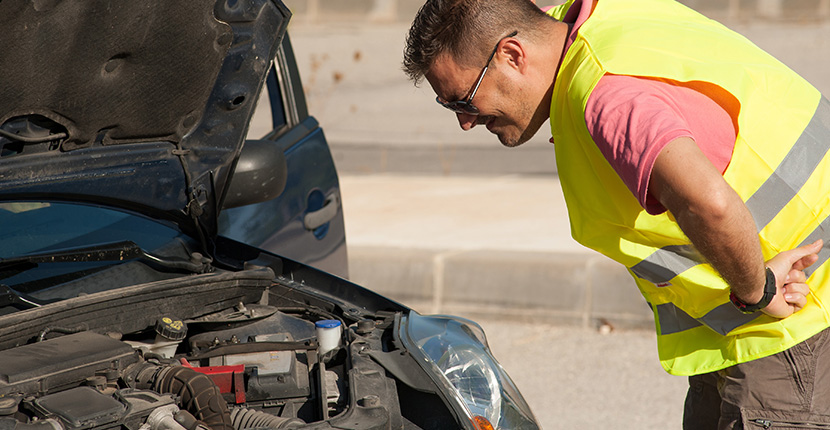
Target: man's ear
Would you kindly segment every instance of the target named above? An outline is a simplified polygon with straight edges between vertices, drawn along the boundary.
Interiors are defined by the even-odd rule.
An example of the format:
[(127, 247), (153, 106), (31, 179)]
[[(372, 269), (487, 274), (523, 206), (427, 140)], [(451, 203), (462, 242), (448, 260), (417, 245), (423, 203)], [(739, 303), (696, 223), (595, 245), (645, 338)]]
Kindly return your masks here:
[(527, 66), (527, 53), (526, 47), (520, 40), (513, 38), (509, 38), (502, 41), (499, 47), (496, 55), (501, 66), (511, 67), (521, 73), (525, 73)]

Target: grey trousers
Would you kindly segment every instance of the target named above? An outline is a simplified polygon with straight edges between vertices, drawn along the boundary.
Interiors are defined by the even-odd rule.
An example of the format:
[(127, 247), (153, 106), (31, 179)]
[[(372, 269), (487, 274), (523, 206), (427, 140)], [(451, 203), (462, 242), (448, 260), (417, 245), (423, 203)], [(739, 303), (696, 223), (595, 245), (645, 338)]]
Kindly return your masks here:
[(689, 377), (690, 386), (685, 403), (683, 428), (687, 430), (730, 429), (830, 429), (830, 329), (827, 329), (788, 350), (775, 355), (730, 367), (719, 371)]

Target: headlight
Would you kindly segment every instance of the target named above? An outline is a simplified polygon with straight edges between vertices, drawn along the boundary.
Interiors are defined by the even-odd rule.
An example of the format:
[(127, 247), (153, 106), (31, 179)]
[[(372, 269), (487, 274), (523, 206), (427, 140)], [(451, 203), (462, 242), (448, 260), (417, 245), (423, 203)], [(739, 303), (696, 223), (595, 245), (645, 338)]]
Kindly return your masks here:
[(445, 316), (422, 316), (412, 311), (402, 324), (404, 328), (401, 338), (408, 350), (448, 396), (459, 415), (469, 419), (468, 428), (478, 430), (505, 429), (539, 429), (529, 408), (513, 382), (491, 354), (483, 331), (476, 323), (462, 318)]

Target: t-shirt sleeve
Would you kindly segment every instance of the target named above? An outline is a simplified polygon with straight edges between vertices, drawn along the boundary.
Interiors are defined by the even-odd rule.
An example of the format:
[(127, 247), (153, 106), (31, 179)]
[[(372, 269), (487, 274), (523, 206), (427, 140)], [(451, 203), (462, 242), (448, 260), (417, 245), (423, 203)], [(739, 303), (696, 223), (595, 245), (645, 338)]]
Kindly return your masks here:
[(650, 176), (658, 155), (669, 142), (680, 137), (689, 137), (696, 141), (708, 158), (723, 172), (731, 156), (735, 135), (730, 116), (710, 98), (692, 89), (651, 79), (617, 75), (605, 75), (599, 82), (589, 97), (586, 108), (585, 117), (589, 132), (602, 153), (645, 210), (651, 214), (659, 214), (666, 210), (648, 191)]

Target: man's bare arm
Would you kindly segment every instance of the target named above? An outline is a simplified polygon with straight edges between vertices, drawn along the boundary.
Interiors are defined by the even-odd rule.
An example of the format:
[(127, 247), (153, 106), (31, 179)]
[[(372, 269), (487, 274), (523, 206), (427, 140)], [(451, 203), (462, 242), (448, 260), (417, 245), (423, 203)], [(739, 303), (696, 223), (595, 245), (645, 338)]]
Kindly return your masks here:
[(771, 303), (763, 311), (770, 315), (783, 318), (802, 308), (806, 303), (806, 295), (810, 293), (802, 270), (817, 260), (817, 253), (821, 247), (821, 241), (781, 253), (766, 262), (763, 258), (754, 221), (749, 211), (735, 191), (728, 185), (721, 175), (700, 150), (692, 139), (684, 137), (670, 142), (659, 154), (652, 171), (649, 188), (649, 192), (673, 214), (679, 225), (695, 246), (724, 278), (738, 298), (745, 303), (753, 304), (761, 301), (765, 279), (765, 266), (771, 268), (776, 276), (778, 292)]

